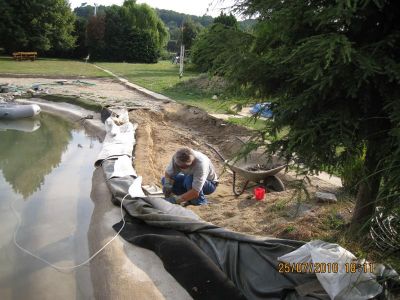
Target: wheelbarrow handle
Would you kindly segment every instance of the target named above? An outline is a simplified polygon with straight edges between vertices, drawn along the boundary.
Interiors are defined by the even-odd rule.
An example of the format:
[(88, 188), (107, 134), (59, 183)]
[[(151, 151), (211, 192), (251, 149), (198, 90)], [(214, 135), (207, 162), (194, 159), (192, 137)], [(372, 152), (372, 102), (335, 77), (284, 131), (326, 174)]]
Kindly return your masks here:
[(207, 143), (205, 144), (214, 151), (221, 159), (225, 164), (227, 161), (217, 149), (216, 149), (211, 145)]
[(247, 143), (240, 138), (241, 137), (235, 136), (236, 139), (240, 142), (242, 142), (240, 143), (244, 145)]

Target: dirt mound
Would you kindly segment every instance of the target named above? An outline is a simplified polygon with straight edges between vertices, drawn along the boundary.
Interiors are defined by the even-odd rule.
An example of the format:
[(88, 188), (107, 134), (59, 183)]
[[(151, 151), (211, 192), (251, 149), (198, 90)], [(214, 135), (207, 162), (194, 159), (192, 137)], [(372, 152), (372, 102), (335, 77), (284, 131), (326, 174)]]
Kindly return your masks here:
[(197, 90), (202, 91), (208, 94), (215, 94), (219, 95), (225, 92), (228, 86), (227, 82), (224, 78), (217, 76), (210, 77), (208, 74), (204, 74), (179, 83), (180, 86), (186, 90)]
[[(223, 166), (219, 158), (205, 143), (210, 143), (217, 146), (222, 152), (232, 155), (240, 146), (234, 136), (248, 136), (251, 134), (248, 130), (229, 123), (225, 123), (221, 120), (211, 117), (205, 112), (197, 108), (175, 104), (168, 104), (163, 111), (139, 110), (130, 111), (130, 120), (139, 124), (137, 132), (137, 143), (135, 151), (135, 164), (139, 174), (142, 174), (145, 182), (158, 183), (163, 173), (165, 168), (175, 151), (182, 146), (187, 146), (200, 151), (212, 158), (216, 165), (222, 170)], [(237, 143), (236, 147), (231, 145)]]

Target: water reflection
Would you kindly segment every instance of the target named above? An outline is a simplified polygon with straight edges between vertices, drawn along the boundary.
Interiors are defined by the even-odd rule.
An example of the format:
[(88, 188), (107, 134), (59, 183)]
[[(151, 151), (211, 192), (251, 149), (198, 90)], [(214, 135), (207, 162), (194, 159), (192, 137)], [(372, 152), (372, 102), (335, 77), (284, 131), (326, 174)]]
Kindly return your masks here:
[[(0, 300), (28, 299), (32, 300), (53, 299), (93, 299), (92, 283), (88, 266), (84, 266), (69, 273), (61, 273), (20, 250), (14, 243), (14, 236), (19, 245), (46, 260), (58, 266), (70, 266), (79, 264), (90, 256), (87, 235), (93, 207), (90, 195), (94, 161), (100, 151), (101, 145), (96, 138), (88, 137), (83, 130), (59, 118), (43, 114), (39, 119), (41, 124), (39, 128), (32, 132), (10, 130), (0, 131), (0, 294)], [(20, 224), (11, 207), (15, 209), (21, 220)]]
[[(23, 131), (12, 130), (0, 131), (0, 168), (6, 181), (11, 185), (14, 191), (22, 195), (25, 200), (27, 198), (40, 188), (43, 183), (45, 176), (51, 172), (53, 168), (57, 167), (61, 161), (61, 157), (71, 139), (71, 131), (73, 124), (50, 115), (43, 114), (40, 118), (41, 122), (37, 119), (35, 124), (35, 120), (31, 119), (31, 123), (27, 120), (17, 123), (10, 122), (2, 123), (3, 127), (7, 126), (11, 129), (19, 128)], [(34, 128), (42, 124), (40, 128)]]
[(0, 120), (0, 131), (13, 130), (15, 130), (25, 132), (33, 132), (40, 128), (41, 123), (39, 119), (35, 118), (23, 118), (25, 119), (15, 120)]

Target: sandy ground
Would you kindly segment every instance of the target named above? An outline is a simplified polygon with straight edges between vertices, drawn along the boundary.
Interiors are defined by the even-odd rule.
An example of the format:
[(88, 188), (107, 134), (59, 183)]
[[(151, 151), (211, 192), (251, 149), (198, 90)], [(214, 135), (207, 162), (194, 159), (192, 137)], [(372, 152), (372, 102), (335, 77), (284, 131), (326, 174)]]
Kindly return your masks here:
[(311, 183), (307, 188), (310, 193), (310, 198), (306, 198), (303, 193), (300, 198), (295, 188), (295, 178), (283, 173), (279, 175), (287, 187), (287, 191), (276, 193), (268, 193), (264, 202), (257, 201), (253, 198), (251, 188), (238, 198), (232, 194), (232, 173), (226, 169), (219, 158), (205, 143), (209, 143), (219, 150), (225, 157), (231, 158), (240, 146), (235, 136), (246, 138), (252, 133), (244, 128), (227, 123), (221, 118), (211, 116), (199, 109), (178, 104), (157, 101), (129, 89), (110, 79), (85, 81), (96, 85), (85, 85), (70, 81), (65, 85), (55, 84), (56, 79), (33, 78), (0, 78), (0, 83), (8, 83), (28, 88), (38, 82), (43, 83), (41, 92), (72, 95), (104, 104), (123, 105), (135, 109), (130, 111), (130, 120), (138, 123), (135, 167), (144, 180), (144, 184), (159, 184), (163, 172), (172, 155), (179, 147), (187, 146), (205, 153), (213, 160), (220, 176), (220, 184), (216, 192), (208, 197), (210, 205), (202, 207), (187, 207), (197, 213), (205, 220), (238, 232), (264, 236), (271, 236), (309, 240), (313, 238), (322, 238), (326, 232), (321, 216), (331, 214), (334, 221), (347, 221), (351, 212), (351, 205), (346, 201), (331, 205), (317, 203), (314, 191), (333, 191), (340, 197), (341, 192), (336, 182), (328, 177), (312, 178)]
[[(36, 92), (32, 91), (35, 98), (43, 94), (52, 94), (73, 96), (77, 98), (87, 99), (103, 105), (123, 105), (129, 108), (138, 108), (158, 110), (162, 102), (153, 100), (127, 88), (114, 79), (80, 79), (80, 81), (70, 79), (66, 80), (62, 78), (20, 78), (0, 77), (0, 85), (5, 84), (9, 84), (19, 89), (15, 96), (17, 98), (21, 93), (18, 91), (25, 91), (31, 89), (35, 86), (39, 86), (39, 91)], [(0, 94), (0, 100), (7, 97), (7, 94)]]
[(321, 216), (332, 210), (336, 217), (345, 219), (349, 218), (349, 207), (341, 203), (337, 205), (318, 204), (314, 196), (316, 191), (333, 192), (340, 195), (341, 191), (339, 187), (327, 181), (315, 177), (311, 178), (312, 185), (307, 185), (307, 189), (310, 194), (310, 198), (305, 197), (304, 193), (300, 194), (295, 190), (296, 178), (292, 175), (282, 173), (278, 176), (285, 183), (287, 190), (282, 192), (268, 192), (264, 201), (256, 201), (253, 196), (251, 188), (246, 190), (241, 196), (237, 197), (232, 192), (233, 173), (225, 167), (217, 155), (205, 143), (209, 143), (219, 150), (226, 158), (231, 158), (240, 146), (235, 136), (245, 138), (252, 134), (247, 130), (231, 124), (226, 123), (222, 120), (211, 117), (199, 109), (191, 108), (177, 104), (167, 104), (161, 112), (143, 111), (131, 111), (130, 116), (131, 120), (138, 123), (135, 168), (144, 178), (144, 184), (158, 184), (165, 168), (176, 149), (183, 146), (187, 146), (205, 153), (212, 159), (220, 177), (220, 183), (216, 192), (208, 196), (209, 206), (188, 206), (205, 220), (234, 231), (255, 235), (281, 237), (307, 240), (324, 236), (324, 231)]

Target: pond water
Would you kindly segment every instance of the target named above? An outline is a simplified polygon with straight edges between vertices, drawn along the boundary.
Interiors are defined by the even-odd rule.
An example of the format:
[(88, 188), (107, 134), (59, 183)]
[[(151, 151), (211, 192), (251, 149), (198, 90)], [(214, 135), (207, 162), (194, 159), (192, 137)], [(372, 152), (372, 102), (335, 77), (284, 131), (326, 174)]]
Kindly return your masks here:
[(90, 268), (86, 265), (71, 272), (60, 272), (20, 250), (14, 243), (14, 233), (17, 243), (31, 252), (56, 265), (66, 267), (79, 264), (89, 258), (88, 241), (88, 231), (93, 207), (93, 203), (90, 197), (92, 184), (93, 164), (101, 148), (101, 143), (94, 137), (88, 136), (82, 128), (52, 115), (42, 114), (39, 118), (16, 121), (0, 121), (0, 299), (93, 299), (93, 290), (90, 275)]

